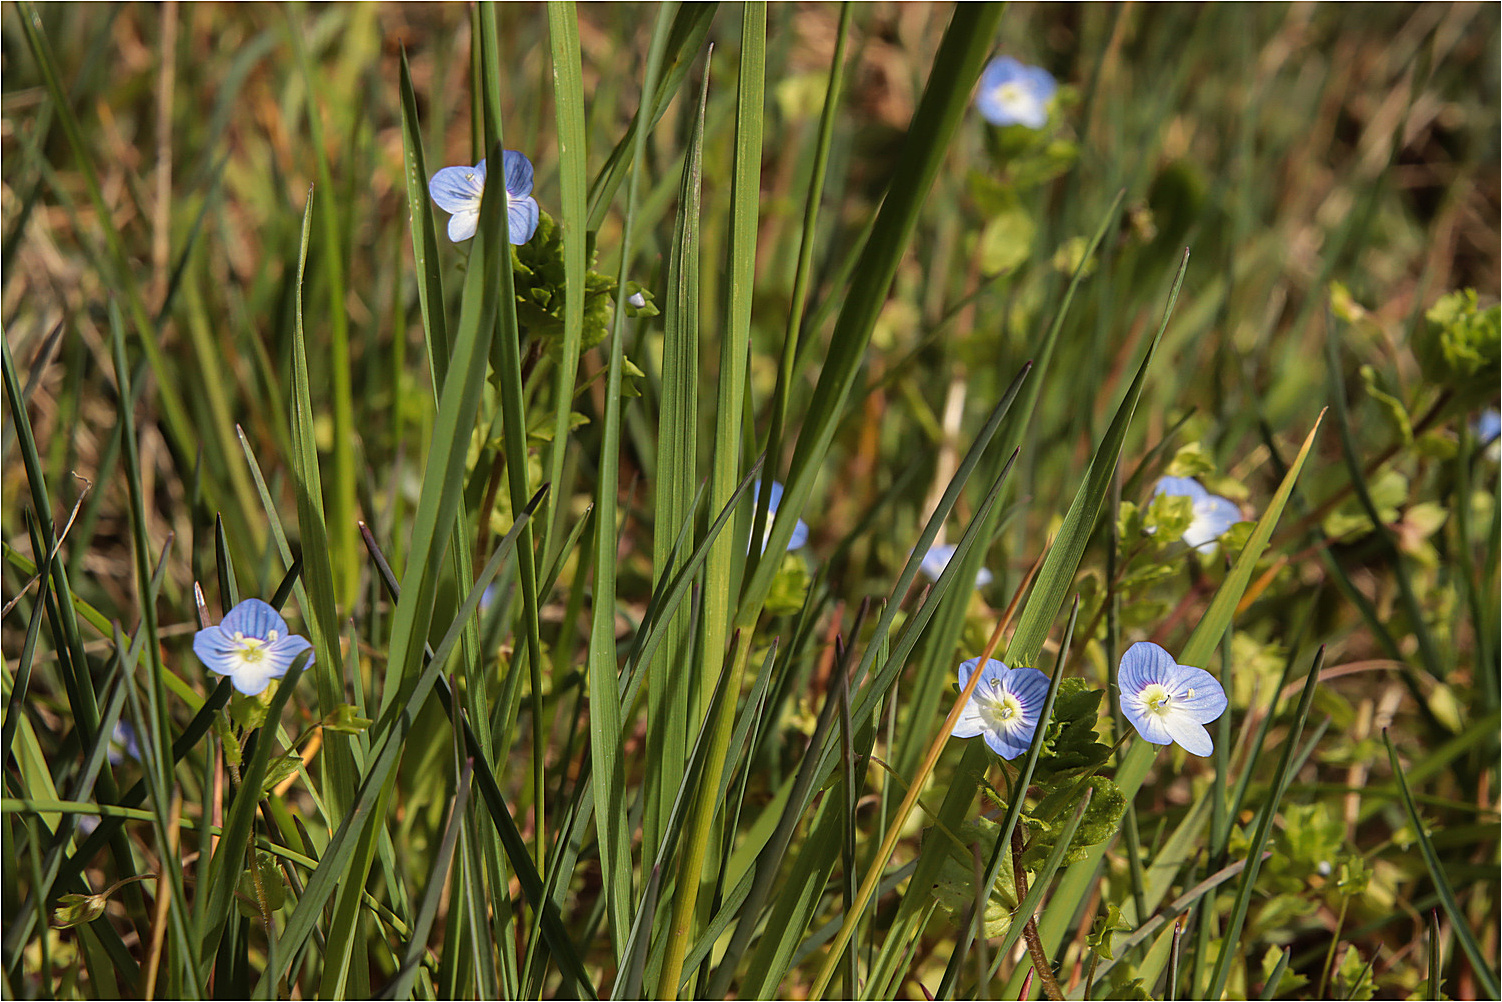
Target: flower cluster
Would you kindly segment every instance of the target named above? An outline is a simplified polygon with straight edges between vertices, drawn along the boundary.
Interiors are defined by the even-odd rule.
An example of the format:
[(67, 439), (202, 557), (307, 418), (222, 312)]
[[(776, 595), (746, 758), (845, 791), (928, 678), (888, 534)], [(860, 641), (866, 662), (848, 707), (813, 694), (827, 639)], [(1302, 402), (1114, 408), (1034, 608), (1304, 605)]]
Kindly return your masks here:
[[(1165, 649), (1148, 641), (1134, 644), (1121, 657), (1117, 678), (1122, 712), (1144, 740), (1161, 745), (1176, 743), (1192, 754), (1203, 757), (1210, 755), (1214, 746), (1204, 725), (1218, 719), (1229, 705), (1221, 683), (1203, 669), (1178, 664)], [(963, 707), (950, 734), (964, 738), (982, 736), (994, 753), (1010, 761), (1027, 751), (1034, 738), (1049, 686), (1049, 677), (1034, 668), (1011, 668), (992, 658), (981, 670), (982, 676), (967, 703)], [(968, 685), (979, 659), (971, 659), (960, 664), (958, 678), (961, 689)]]

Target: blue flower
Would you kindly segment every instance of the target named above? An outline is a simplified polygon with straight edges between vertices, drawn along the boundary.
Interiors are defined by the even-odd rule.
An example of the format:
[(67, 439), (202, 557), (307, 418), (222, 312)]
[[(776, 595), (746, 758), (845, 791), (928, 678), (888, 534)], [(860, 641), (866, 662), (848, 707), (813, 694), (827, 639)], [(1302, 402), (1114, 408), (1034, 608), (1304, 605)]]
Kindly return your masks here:
[[(761, 544), (761, 552), (765, 552), (766, 547), (784, 490), (782, 483), (773, 481), (771, 485), (768, 516)], [(800, 518), (796, 523), (787, 547), (788, 551), (796, 550), (806, 545), (809, 533), (808, 525)], [(753, 504), (759, 498), (761, 482), (757, 480), (755, 487)]]
[(1194, 478), (1165, 476), (1159, 479), (1154, 488), (1153, 496), (1187, 497), (1191, 499), (1193, 520), (1182, 536), (1183, 541), (1203, 554), (1215, 551), (1217, 541), (1232, 525), (1241, 520), (1240, 511), (1236, 504), (1227, 498), (1211, 494)]
[(115, 725), (107, 752), (107, 759), (113, 765), (121, 765), (127, 757), (140, 761), (141, 754), (134, 728), (128, 721), (118, 720)]
[(1032, 129), (1041, 129), (1047, 124), (1051, 101), (1057, 90), (1056, 80), (1045, 69), (1027, 66), (1008, 56), (1001, 56), (991, 60), (982, 72), (976, 103), (981, 115), (993, 125), (1002, 126), (1020, 124)]
[[(298, 655), (311, 649), (310, 641), (290, 632), (286, 623), (273, 607), (260, 599), (245, 599), (232, 609), (219, 624), (200, 631), (195, 635), (193, 648), (200, 661), (212, 672), (229, 677), (236, 690), (247, 695), (260, 695), (272, 679), (281, 678)], [(314, 660), (310, 652), (308, 664)]]
[(1221, 684), (1204, 669), (1176, 664), (1173, 658), (1164, 648), (1149, 642), (1137, 642), (1124, 652), (1118, 670), (1118, 683), (1122, 712), (1146, 741), (1162, 745), (1176, 742), (1192, 754), (1206, 758), (1213, 750), (1213, 743), (1204, 725), (1219, 718), (1229, 704)]
[(1472, 423), (1472, 430), (1481, 446), (1489, 445), (1497, 440), (1502, 431), (1502, 417), (1497, 410), (1489, 409), (1482, 412)]
[[(448, 227), (448, 235), (452, 241), (457, 242), (473, 237), (476, 232), (481, 199), (487, 175), (486, 162), (482, 159), (475, 167), (457, 166), (444, 168), (435, 173), (430, 181), (430, 194), (436, 204), (451, 215)], [(509, 241), (517, 245), (526, 243), (536, 230), (539, 220), (539, 207), (531, 195), (533, 183), (533, 168), (527, 157), (520, 152), (507, 150), (503, 158), (507, 199)]]
[[(943, 573), (957, 548), (954, 544), (935, 544), (924, 556), (919, 569), (932, 580), (937, 581)], [(987, 568), (980, 568), (976, 573), (975, 587), (980, 588), (989, 585), (993, 579), (992, 573)]]
[[(983, 736), (988, 746), (1003, 759), (1013, 759), (1027, 751), (1032, 741), (1049, 687), (1049, 679), (1043, 672), (1032, 668), (1009, 669), (1001, 660), (989, 659), (981, 672), (981, 678), (954, 725), (952, 736), (964, 738)], [(978, 658), (965, 661), (959, 666), (958, 677), (961, 690), (967, 685), (979, 662)]]

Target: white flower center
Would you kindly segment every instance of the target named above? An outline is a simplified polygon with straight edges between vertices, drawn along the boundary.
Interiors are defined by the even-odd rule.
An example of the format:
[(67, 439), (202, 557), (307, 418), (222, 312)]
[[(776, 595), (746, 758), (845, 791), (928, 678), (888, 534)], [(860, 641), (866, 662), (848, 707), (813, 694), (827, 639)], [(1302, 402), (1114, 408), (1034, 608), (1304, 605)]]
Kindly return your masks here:
[(267, 647), (278, 639), (278, 631), (271, 629), (265, 639), (249, 637), (238, 631), (234, 632), (234, 641), (239, 647), (239, 655), (242, 662), (246, 664), (255, 664), (263, 660), (267, 653)]
[(1139, 697), (1144, 707), (1147, 711), (1160, 716), (1167, 714), (1171, 708), (1172, 695), (1166, 687), (1158, 683), (1151, 683), (1143, 689)]
[(1028, 93), (1019, 83), (1011, 82), (1002, 84), (995, 88), (994, 95), (997, 102), (1015, 115), (1031, 107), (1032, 102)]
[(1024, 712), (1022, 705), (1016, 696), (1002, 687), (1000, 683), (994, 680), (989, 682), (989, 692), (981, 695), (980, 704), (981, 715), (992, 729), (1006, 731), (1016, 726), (1023, 720)]

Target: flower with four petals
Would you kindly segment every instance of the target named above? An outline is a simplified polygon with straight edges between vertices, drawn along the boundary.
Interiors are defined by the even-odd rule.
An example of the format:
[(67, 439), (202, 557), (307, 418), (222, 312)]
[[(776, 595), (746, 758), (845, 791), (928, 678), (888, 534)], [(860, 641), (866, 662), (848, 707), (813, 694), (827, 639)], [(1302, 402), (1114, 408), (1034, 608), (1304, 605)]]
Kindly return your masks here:
[(989, 62), (981, 75), (976, 104), (982, 116), (993, 125), (1002, 126), (1018, 124), (1034, 130), (1043, 128), (1048, 123), (1050, 104), (1059, 86), (1052, 75), (1042, 68), (1028, 66), (1008, 56), (999, 56)]
[[(1001, 661), (990, 658), (981, 670), (981, 677), (952, 729), (951, 736), (964, 738), (982, 736), (991, 750), (1004, 759), (1013, 759), (1026, 752), (1031, 744), (1049, 688), (1049, 677), (1035, 668), (1009, 668)], [(977, 657), (959, 665), (958, 676), (961, 691), (967, 686), (980, 661)]]
[(1127, 649), (1121, 658), (1117, 678), (1122, 712), (1145, 740), (1162, 745), (1177, 743), (1194, 755), (1205, 757), (1213, 752), (1213, 742), (1204, 725), (1219, 718), (1229, 704), (1222, 686), (1209, 672), (1196, 667), (1179, 665), (1165, 649), (1151, 642), (1137, 642)]
[[(430, 195), (438, 206), (451, 214), (448, 227), (450, 241), (457, 242), (474, 237), (477, 227), (481, 200), (487, 176), (486, 162), (482, 159), (477, 165), (446, 167), (436, 172), (430, 180)], [(526, 244), (538, 227), (540, 209), (531, 194), (533, 183), (533, 166), (521, 152), (506, 150), (503, 157), (507, 201), (509, 242), (516, 245)]]
[(236, 691), (248, 695), (260, 695), (272, 680), (282, 677), (299, 654), (309, 650), (308, 664), (312, 664), (311, 643), (304, 638), (290, 632), (286, 623), (273, 607), (261, 600), (252, 598), (240, 602), (218, 624), (197, 632), (193, 644), (194, 653), (211, 672), (229, 677)]

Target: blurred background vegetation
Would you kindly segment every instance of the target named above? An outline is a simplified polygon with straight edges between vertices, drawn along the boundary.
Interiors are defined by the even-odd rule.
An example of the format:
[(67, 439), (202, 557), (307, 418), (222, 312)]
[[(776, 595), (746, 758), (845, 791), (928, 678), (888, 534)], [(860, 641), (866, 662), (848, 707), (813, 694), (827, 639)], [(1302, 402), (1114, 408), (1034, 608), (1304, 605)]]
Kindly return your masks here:
[[(1185, 246), (1191, 261), (1123, 456), (1122, 501), (1141, 505), (1171, 459), (1257, 518), (1323, 407), (1335, 406), (1227, 641), (1237, 727), (1323, 643), (1326, 669), (1310, 722), (1330, 721), (1290, 788), (1244, 937), (1247, 994), (1291, 946), (1289, 994), (1314, 995), (1329, 956), (1351, 997), (1424, 995), (1424, 935), (1437, 899), (1381, 743), (1391, 733), (1483, 953), (1495, 968), (1498, 948), (1498, 469), (1470, 426), (1498, 397), (1495, 337), (1480, 369), (1457, 367), (1425, 312), (1450, 291), (1471, 288), (1492, 308), (1501, 284), (1498, 9), (1487, 4), (1015, 5), (1006, 8), (995, 50), (1049, 70), (1062, 86), (1046, 129), (992, 128), (969, 110), (922, 210), (805, 518), (812, 529), (805, 576), (786, 583), (792, 620), (767, 630), (791, 650), (775, 716), (756, 746), (747, 803), (769, 798), (789, 776), (832, 683), (823, 645), (864, 596), (884, 595), (971, 436), (1039, 342), (1098, 222), (1125, 193), (1060, 335), (1011, 479), (1004, 524), (981, 558), (997, 580), (954, 608), (949, 632), (915, 654), (916, 678), (949, 682), (959, 657), (973, 657), (1058, 523), (1157, 323)], [(70, 582), (80, 601), (132, 630), (140, 614), (109, 307), (126, 315), (146, 540), (166, 560), (156, 610), (166, 664), (200, 697), (212, 687), (190, 655), (197, 581), (220, 618), (214, 518), (221, 515), (243, 594), (270, 597), (284, 574), (235, 427), (258, 459), (297, 551), (290, 414), (299, 243), (310, 184), (318, 201), (302, 295), (318, 446), (331, 470), (348, 447), (355, 507), (400, 573), (436, 414), (413, 262), (398, 81), (406, 52), (429, 171), (480, 158), (471, 8), (461, 4), (259, 5), (46, 4), (38, 9), (72, 113), (55, 109), (14, 5), (3, 7), (3, 322), (50, 494)], [(852, 266), (891, 175), (950, 12), (940, 5), (879, 3), (854, 7), (788, 426), (806, 411)], [(781, 3), (767, 9), (765, 133), (751, 320), (746, 455), (764, 448), (840, 8)], [(1108, 516), (1082, 564), (1079, 674), (1105, 685), (1113, 668), (1103, 622), (1109, 581), (1125, 638), (1181, 643), (1224, 574), (1221, 561), (1160, 557), (1116, 568)], [(740, 19), (727, 8), (712, 19), (700, 227), (701, 429), (709, 442), (726, 309)], [(623, 411), (618, 627), (624, 643), (642, 620), (653, 581), (652, 487), (665, 463), (655, 436), (664, 360), (661, 319), (628, 319), (624, 352), (641, 371)], [(517, 3), (497, 9), (505, 145), (531, 157), (542, 211), (559, 215), (559, 150), (546, 9)], [(594, 178), (635, 114), (655, 8), (611, 3), (579, 8), (588, 178)], [(705, 60), (698, 46), (682, 89), (648, 138), (635, 226), (634, 280), (663, 303), (683, 161)], [(409, 747), (389, 829), (420, 895), (455, 783), (445, 736)], [(62, 682), (41, 653), (21, 708), (41, 758), (6, 762), (7, 797), (64, 789), (82, 762)], [(554, 769), (568, 775), (583, 651), (579, 550), (543, 600)], [(9, 697), (34, 600), (28, 481), (7, 411), (3, 479), (6, 691)], [(581, 355), (573, 442), (550, 504), (575, 526), (594, 492), (608, 355), (602, 345)], [(349, 653), (371, 687), (385, 646), (371, 632), (391, 610), (349, 524), (329, 526), (340, 613), (373, 640)], [(105, 994), (64, 929), (49, 934), (49, 984), (36, 934), (8, 994)], [(507, 491), (487, 492), (501, 403), (488, 389), (470, 447), (467, 510), (493, 540), (512, 525)], [(1135, 808), (1148, 851), (1215, 777), (1164, 761)], [(950, 701), (929, 685), (879, 754), (910, 776)], [(900, 995), (937, 985), (955, 932), (937, 921), (916, 947)], [(598, 931), (596, 872), (585, 854), (565, 913), (573, 928)], [(594, 269), (616, 275), (624, 197), (599, 216)], [(538, 380), (530, 484), (544, 481), (551, 378)], [(1451, 997), (1483, 997), (1440, 914)], [(525, 836), (534, 834), (526, 769), (498, 774)], [(7, 848), (4, 914), (17, 916), (31, 871)], [(345, 342), (353, 424), (338, 428), (331, 407)], [(370, 984), (386, 983), (404, 946), (371, 947)], [(1089, 920), (1059, 960), (1064, 980), (1079, 981)], [(7, 847), (35, 845), (22, 810), (7, 807)], [(626, 732), (628, 784), (635, 788), (643, 733)], [(441, 268), (458, 276), (465, 253), (441, 238)], [(513, 655), (509, 632), (490, 654), (498, 680)], [(1129, 880), (1121, 847), (1111, 853), (1106, 886)], [(599, 937), (579, 940), (589, 962), (610, 970)], [(1359, 887), (1332, 876), (1347, 859), (1365, 864)], [(87, 650), (102, 666), (113, 638), (93, 633)], [(956, 511), (967, 522), (984, 490), (972, 484)], [(102, 856), (89, 882), (100, 891), (116, 877)], [(780, 992), (801, 994), (810, 974), (793, 972)], [(450, 277), (448, 312), (457, 317), (461, 279)], [(310, 803), (296, 786), (280, 793), (298, 811)], [(894, 862), (916, 854), (916, 826)]]

